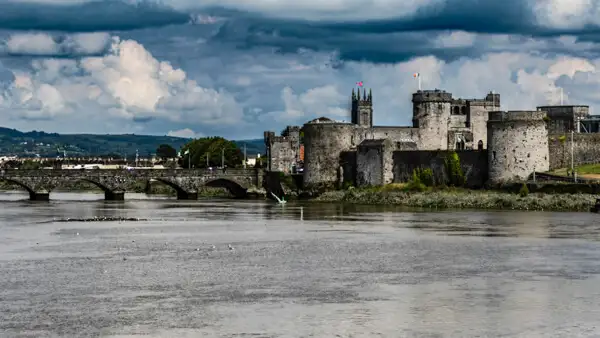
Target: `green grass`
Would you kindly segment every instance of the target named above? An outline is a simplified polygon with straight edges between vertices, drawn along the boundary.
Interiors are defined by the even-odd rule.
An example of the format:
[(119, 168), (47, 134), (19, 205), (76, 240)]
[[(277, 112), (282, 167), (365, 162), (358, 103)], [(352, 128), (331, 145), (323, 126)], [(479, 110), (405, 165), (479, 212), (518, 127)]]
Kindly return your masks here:
[[(600, 175), (600, 164), (585, 164), (587, 165), (583, 165), (576, 167), (575, 168), (575, 172), (576, 171), (578, 175)], [(549, 172), (552, 174), (564, 176), (567, 176), (570, 171), (570, 168), (559, 168)]]

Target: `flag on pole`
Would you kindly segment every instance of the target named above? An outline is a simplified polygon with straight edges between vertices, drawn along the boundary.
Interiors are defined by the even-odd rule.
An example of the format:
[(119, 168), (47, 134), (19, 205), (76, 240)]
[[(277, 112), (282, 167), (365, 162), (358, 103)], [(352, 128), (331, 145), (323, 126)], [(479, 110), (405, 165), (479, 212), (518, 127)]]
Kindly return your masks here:
[(357, 84), (357, 85), (361, 87), (363, 86), (363, 82), (361, 81), (355, 83)]
[(180, 150), (177, 154), (178, 157), (181, 157), (181, 152)]
[(184, 156), (185, 155), (189, 154), (189, 149), (188, 149), (184, 152)]
[(420, 73), (416, 72), (418, 73), (414, 73), (413, 76), (415, 78), (418, 80), (418, 90), (421, 90), (421, 80)]

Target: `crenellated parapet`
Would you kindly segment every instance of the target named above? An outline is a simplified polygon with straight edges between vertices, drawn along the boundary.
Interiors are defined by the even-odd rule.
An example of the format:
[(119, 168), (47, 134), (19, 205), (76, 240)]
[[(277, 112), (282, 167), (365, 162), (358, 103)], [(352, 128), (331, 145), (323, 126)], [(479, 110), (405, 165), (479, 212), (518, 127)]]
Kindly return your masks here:
[(452, 103), (453, 99), (452, 94), (443, 90), (436, 89), (434, 90), (420, 90), (413, 94), (412, 101), (414, 103), (437, 102), (443, 102)]

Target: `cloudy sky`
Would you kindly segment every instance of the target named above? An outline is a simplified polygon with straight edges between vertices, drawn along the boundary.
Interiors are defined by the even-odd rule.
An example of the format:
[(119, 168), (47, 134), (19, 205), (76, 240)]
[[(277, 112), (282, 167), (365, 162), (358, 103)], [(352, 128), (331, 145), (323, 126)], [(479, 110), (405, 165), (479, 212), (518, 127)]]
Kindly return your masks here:
[(373, 90), (376, 125), (408, 125), (411, 120), (411, 93), (418, 88), (412, 73), (420, 72), (424, 89), (444, 88), (456, 97), (483, 98), (488, 91), (500, 92), (503, 109), (531, 109), (538, 105), (559, 103), (562, 87), (565, 104), (588, 104), (594, 109), (600, 99), (600, 0), (251, 0), (171, 0), (155, 1), (133, 0), (0, 0), (0, 127), (70, 133), (126, 133), (188, 136), (219, 135), (234, 139), (260, 138), (264, 129), (279, 131), (288, 124), (300, 124), (319, 115), (349, 121), (349, 96), (357, 80)]

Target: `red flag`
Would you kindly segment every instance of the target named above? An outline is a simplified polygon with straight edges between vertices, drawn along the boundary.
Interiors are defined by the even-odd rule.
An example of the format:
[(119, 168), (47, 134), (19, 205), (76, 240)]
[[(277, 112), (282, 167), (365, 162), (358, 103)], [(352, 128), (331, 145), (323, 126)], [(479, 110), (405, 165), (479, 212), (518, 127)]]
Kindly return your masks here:
[(361, 87), (363, 86), (363, 82), (361, 81), (355, 83), (357, 84), (357, 85)]

